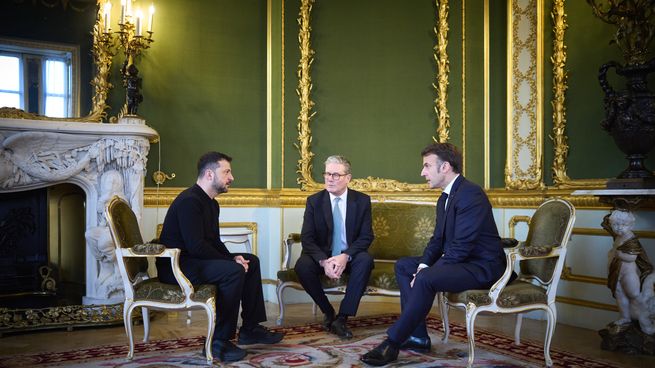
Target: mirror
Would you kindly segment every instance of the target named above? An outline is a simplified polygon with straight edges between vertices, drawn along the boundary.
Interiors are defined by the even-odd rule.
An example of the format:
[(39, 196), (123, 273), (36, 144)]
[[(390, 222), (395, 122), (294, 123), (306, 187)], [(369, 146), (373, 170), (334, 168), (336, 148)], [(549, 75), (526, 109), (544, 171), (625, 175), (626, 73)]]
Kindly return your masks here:
[[(26, 99), (31, 107), (24, 110), (11, 107), (0, 107), (0, 118), (18, 118), (40, 120), (92, 122), (101, 122), (106, 116), (107, 105), (106, 101), (111, 85), (109, 79), (112, 61), (111, 43), (103, 36), (102, 11), (104, 5), (108, 0), (63, 0), (59, 1), (13, 1), (0, 3), (0, 13), (13, 15), (0, 25), (0, 36), (5, 44), (14, 44), (3, 48), (3, 55), (15, 55), (23, 61), (31, 57), (28, 45), (43, 44), (47, 49), (49, 45), (70, 45), (77, 51), (79, 63), (78, 69), (71, 72), (71, 88), (73, 100), (72, 117), (60, 118), (37, 113), (37, 107), (42, 112), (42, 101), (33, 102), (31, 95)], [(21, 93), (33, 90), (37, 96), (46, 95), (38, 79), (23, 72), (22, 84), (19, 88)], [(36, 82), (25, 82), (33, 78)]]

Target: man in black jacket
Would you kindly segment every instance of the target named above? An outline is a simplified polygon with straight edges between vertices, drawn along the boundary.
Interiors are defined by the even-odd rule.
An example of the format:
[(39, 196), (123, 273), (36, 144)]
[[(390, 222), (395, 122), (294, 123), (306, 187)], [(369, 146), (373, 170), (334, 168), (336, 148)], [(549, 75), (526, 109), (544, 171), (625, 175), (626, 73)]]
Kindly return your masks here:
[[(266, 321), (266, 314), (263, 296), (260, 266), (258, 257), (248, 253), (231, 254), (220, 238), (220, 229), (218, 223), (220, 209), (215, 197), (219, 194), (226, 192), (233, 181), (231, 166), (232, 158), (220, 152), (208, 152), (198, 160), (198, 176), (196, 184), (179, 194), (168, 209), (159, 241), (168, 247), (181, 249), (180, 267), (185, 276), (194, 284), (215, 284), (217, 292), (216, 309), (216, 330), (213, 338), (212, 353), (222, 361), (239, 361), (248, 353), (230, 342), (236, 331), (239, 308), (241, 304), (243, 322), (239, 332), (238, 344), (242, 345), (253, 344), (273, 344), (282, 340), (284, 334), (271, 332), (258, 323)], [(158, 276), (162, 282), (177, 284), (171, 270), (169, 261), (159, 258), (157, 262)]]
[[(346, 326), (348, 316), (355, 315), (374, 265), (372, 257), (367, 251), (374, 238), (372, 228), (370, 196), (347, 188), (352, 177), (350, 163), (347, 159), (341, 156), (330, 156), (325, 163), (325, 189), (307, 198), (301, 237), (303, 252), (294, 267), (301, 284), (324, 314), (324, 328), (343, 338), (352, 338), (352, 333)], [(349, 276), (346, 293), (337, 316), (322, 287), (320, 278), (323, 274), (332, 279), (339, 279), (345, 271)]]

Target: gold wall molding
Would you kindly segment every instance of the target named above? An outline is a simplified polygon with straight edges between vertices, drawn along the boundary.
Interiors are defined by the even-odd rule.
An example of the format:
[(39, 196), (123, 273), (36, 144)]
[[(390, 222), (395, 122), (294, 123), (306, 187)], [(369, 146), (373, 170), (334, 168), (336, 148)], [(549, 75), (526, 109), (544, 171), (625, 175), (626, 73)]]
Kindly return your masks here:
[[(572, 189), (563, 189), (550, 188), (543, 190), (522, 190), (510, 191), (502, 189), (491, 189), (486, 191), (493, 208), (520, 208), (535, 209), (548, 198), (557, 197), (565, 199), (573, 204), (577, 209), (596, 210), (610, 210), (612, 206), (600, 202), (596, 196), (572, 196)], [(305, 207), (306, 197), (316, 192), (300, 189), (276, 189), (272, 190), (260, 189), (239, 189), (231, 188), (229, 192), (217, 197), (220, 205), (230, 207), (257, 207), (290, 208)], [(382, 201), (392, 200), (397, 201), (428, 202), (436, 202), (440, 191), (425, 189), (421, 191), (370, 191), (366, 192), (375, 200)], [(144, 192), (144, 203), (146, 207), (168, 207), (179, 193), (187, 188), (173, 187), (168, 188), (145, 187)], [(641, 210), (655, 210), (655, 201), (651, 200), (640, 207)]]
[(543, 176), (543, 77), (543, 49), (542, 44), (543, 0), (520, 1), (512, 0), (508, 6), (507, 86), (507, 152), (505, 174), (505, 186), (510, 189), (544, 189)]
[(448, 0), (436, 0), (437, 12), (437, 23), (433, 30), (436, 38), (436, 43), (434, 47), (434, 57), (437, 69), (436, 82), (433, 86), (436, 90), (437, 96), (434, 102), (434, 108), (437, 118), (437, 133), (433, 140), (440, 142), (447, 142), (449, 137), (450, 122), (450, 118), (447, 107), (448, 87), (449, 83), (448, 79), (450, 71), (447, 50), (448, 40), (447, 38), (449, 29), (448, 20), (449, 5)]
[(565, 0), (554, 0), (551, 15), (553, 26), (553, 50), (551, 58), (553, 70), (553, 99), (551, 102), (553, 109), (553, 125), (552, 138), (554, 145), (554, 156), (552, 168), (553, 174), (553, 181), (556, 187), (561, 188), (604, 188), (608, 179), (571, 179), (567, 173), (567, 160), (569, 148), (566, 133), (566, 117), (565, 94), (568, 87), (568, 74), (566, 71), (567, 47), (564, 42), (565, 32), (568, 27), (564, 8)]
[(555, 301), (562, 303), (579, 306), (590, 308), (610, 311), (614, 312), (618, 312), (618, 308), (616, 305), (610, 304), (601, 303), (580, 299), (561, 296), (557, 296)]
[[(313, 179), (312, 172), (314, 154), (311, 150), (312, 137), (310, 124), (312, 118), (316, 113), (313, 109), (316, 103), (311, 100), (312, 81), (311, 76), (311, 66), (315, 52), (311, 46), (311, 11), (315, 0), (301, 0), (298, 19), (300, 59), (297, 72), (299, 81), (296, 91), (299, 97), (300, 109), (297, 128), (298, 132), (297, 142), (293, 145), (299, 150), (300, 157), (296, 171), (299, 175), (297, 182), (303, 191), (314, 191), (323, 189), (323, 183), (318, 183)], [(437, 65), (437, 84), (433, 86), (437, 91), (438, 96), (435, 102), (435, 111), (438, 117), (438, 124), (437, 133), (439, 141), (446, 141), (448, 137), (449, 120), (446, 106), (448, 79), (448, 57), (446, 53), (448, 25), (447, 21), (448, 11), (448, 0), (436, 0), (438, 9), (437, 16), (437, 25), (434, 29), (436, 37), (435, 58)], [(402, 192), (423, 191), (427, 189), (427, 184), (411, 184), (392, 179), (382, 178), (370, 176), (362, 179), (353, 179), (348, 186), (356, 190), (371, 192)]]
[(527, 224), (529, 226), (531, 220), (530, 216), (517, 215), (512, 217), (511, 217), (508, 224), (509, 230), (509, 237), (511, 238), (515, 238), (515, 228), (518, 223), (523, 222)]

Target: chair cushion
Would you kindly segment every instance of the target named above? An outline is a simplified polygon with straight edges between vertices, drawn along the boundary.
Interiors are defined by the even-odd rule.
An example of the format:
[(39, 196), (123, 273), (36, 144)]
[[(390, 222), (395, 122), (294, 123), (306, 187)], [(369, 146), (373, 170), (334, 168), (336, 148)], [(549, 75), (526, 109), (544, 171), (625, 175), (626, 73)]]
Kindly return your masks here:
[(144, 244), (136, 244), (132, 247), (132, 251), (136, 254), (143, 255), (157, 255), (162, 253), (166, 249), (163, 244), (151, 243), (146, 243)]
[[(500, 307), (508, 308), (532, 304), (546, 304), (547, 301), (545, 289), (527, 282), (517, 280), (506, 286), (499, 297), (497, 303)], [(448, 300), (453, 303), (460, 303), (465, 304), (472, 303), (478, 306), (491, 304), (491, 300), (488, 295), (489, 290), (469, 290), (459, 293), (445, 293)]]
[[(367, 285), (374, 288), (397, 291), (399, 290), (394, 273), (394, 263), (386, 262), (379, 262), (375, 261), (375, 267), (372, 271), (369, 281)], [(344, 274), (339, 280), (332, 280), (324, 275), (320, 277), (323, 288), (330, 288), (342, 286), (346, 286), (349, 276), (348, 274)], [(298, 277), (294, 269), (288, 269), (290, 270), (278, 271), (277, 276), (278, 279), (283, 282), (294, 282), (299, 283)]]
[[(168, 284), (160, 282), (157, 278), (151, 278), (138, 283), (134, 286), (135, 296), (135, 301), (145, 301), (143, 300), (167, 303), (180, 303), (184, 301), (184, 293), (178, 285)], [(197, 302), (207, 302), (208, 299), (215, 296), (216, 290), (214, 285), (202, 284), (204, 285), (194, 285), (194, 295), (192, 299)]]

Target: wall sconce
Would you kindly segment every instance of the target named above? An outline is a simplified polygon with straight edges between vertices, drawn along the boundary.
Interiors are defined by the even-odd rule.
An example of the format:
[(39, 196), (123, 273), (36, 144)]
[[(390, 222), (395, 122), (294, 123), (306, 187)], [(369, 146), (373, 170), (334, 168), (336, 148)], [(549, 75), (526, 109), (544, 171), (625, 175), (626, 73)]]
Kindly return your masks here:
[(104, 2), (103, 15), (103, 28), (102, 43), (111, 49), (117, 42), (118, 48), (123, 50), (125, 57), (125, 61), (121, 69), (121, 74), (123, 78), (123, 85), (126, 89), (126, 97), (127, 115), (136, 115), (139, 103), (143, 102), (143, 97), (140, 93), (141, 83), (142, 78), (138, 76), (138, 70), (135, 63), (137, 57), (146, 49), (150, 47), (150, 43), (154, 42), (153, 36), (154, 5), (150, 4), (147, 26), (145, 30), (144, 14), (140, 8), (133, 10), (133, 4), (134, 0), (120, 0), (121, 6), (120, 18), (118, 22), (118, 30), (113, 32), (111, 28), (111, 11), (112, 7), (111, 0)]

